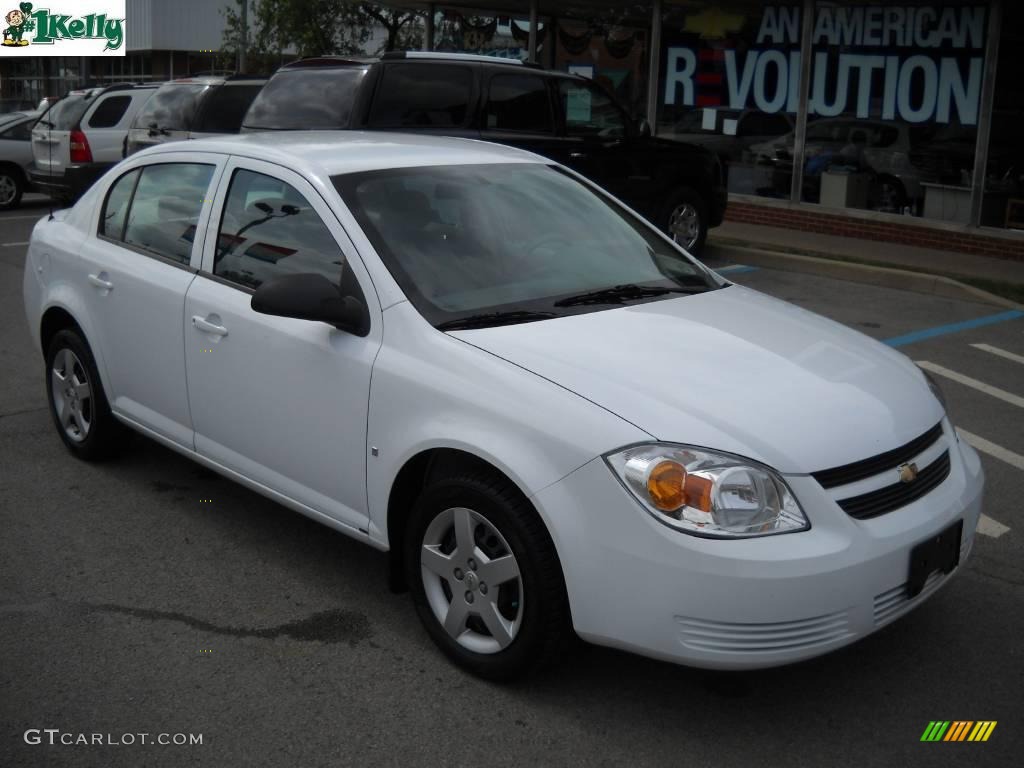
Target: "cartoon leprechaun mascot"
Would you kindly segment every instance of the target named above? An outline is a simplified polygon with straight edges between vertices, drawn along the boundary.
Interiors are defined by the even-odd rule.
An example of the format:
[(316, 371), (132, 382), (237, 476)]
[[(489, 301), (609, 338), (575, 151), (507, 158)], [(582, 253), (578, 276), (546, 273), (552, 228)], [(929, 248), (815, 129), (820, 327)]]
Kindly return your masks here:
[(29, 41), (23, 39), (23, 33), (34, 31), (35, 25), (30, 15), (33, 5), (28, 2), (22, 2), (19, 9), (12, 10), (5, 15), (5, 21), (9, 26), (3, 30), (3, 46), (28, 46)]

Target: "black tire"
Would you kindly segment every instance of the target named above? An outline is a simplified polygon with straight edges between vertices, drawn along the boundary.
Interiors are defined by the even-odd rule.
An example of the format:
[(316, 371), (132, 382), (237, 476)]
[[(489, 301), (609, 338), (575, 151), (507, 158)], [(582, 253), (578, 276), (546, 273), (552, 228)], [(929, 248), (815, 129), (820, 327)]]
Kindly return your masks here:
[[(90, 348), (76, 330), (64, 329), (55, 334), (47, 349), (45, 376), (47, 396), (50, 412), (59, 435), (67, 448), (75, 456), (86, 461), (95, 461), (112, 457), (121, 442), (124, 428), (112, 415)], [(59, 368), (67, 374), (65, 365), (56, 361), (65, 350), (70, 350), (78, 361), (74, 366), (75, 376), (73, 382), (85, 382), (88, 386), (89, 396), (82, 399), (81, 411), (88, 416), (88, 428), (82, 439), (75, 439), (63, 425), (54, 391), (54, 369)]]
[[(413, 603), (429, 635), (445, 654), (458, 665), (482, 678), (504, 681), (520, 678), (552, 666), (562, 659), (575, 637), (571, 624), (569, 605), (560, 564), (549, 534), (533, 508), (512, 484), (499, 476), (481, 472), (467, 473), (438, 480), (424, 489), (415, 503), (407, 529), (404, 556)], [(446, 630), (434, 612), (427, 597), (420, 554), (424, 539), (432, 522), (447, 510), (458, 507), (468, 508), (481, 517), (503, 537), (518, 565), (522, 588), (521, 596), (516, 585), (515, 600), (521, 600), (521, 624), (507, 647), (490, 653), (475, 652), (460, 645)], [(487, 533), (485, 524), (473, 526), (477, 536)], [(462, 600), (462, 591), (450, 595), (451, 601)], [(478, 546), (486, 546), (481, 537)]]
[[(664, 231), (695, 257), (702, 252), (708, 233), (708, 208), (705, 199), (693, 189), (688, 187), (682, 187), (671, 194), (662, 212), (659, 222)], [(697, 216), (696, 236), (691, 246), (684, 242), (684, 237), (674, 231), (673, 223), (678, 211), (687, 207)]]
[[(0, 210), (12, 210), (19, 206), (25, 190), (25, 180), (20, 171), (8, 166), (0, 167)], [(10, 191), (13, 187), (13, 197)]]

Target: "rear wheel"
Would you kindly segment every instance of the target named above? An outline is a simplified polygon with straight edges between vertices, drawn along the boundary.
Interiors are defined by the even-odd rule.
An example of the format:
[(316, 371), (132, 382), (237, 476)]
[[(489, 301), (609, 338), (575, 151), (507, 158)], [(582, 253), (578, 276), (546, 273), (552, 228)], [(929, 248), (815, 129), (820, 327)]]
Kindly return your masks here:
[(681, 188), (671, 196), (662, 217), (663, 225), (670, 237), (692, 255), (697, 255), (702, 251), (708, 230), (708, 219), (707, 206), (703, 198), (691, 188)]
[(25, 184), (23, 178), (20, 173), (9, 168), (0, 168), (0, 210), (10, 210), (18, 207), (20, 203), (24, 190)]
[(437, 481), (423, 491), (414, 508), (407, 533), (405, 554), (414, 605), (433, 641), (457, 664), (484, 678), (503, 680), (522, 676), (560, 660), (573, 636), (563, 577), (551, 539), (534, 510), (508, 481), (481, 472)]
[(58, 332), (50, 342), (46, 358), (48, 400), (52, 417), (60, 437), (72, 454), (87, 461), (105, 458), (112, 454), (122, 433), (122, 427), (112, 415), (98, 374), (93, 356), (87, 344), (75, 330), (67, 329)]

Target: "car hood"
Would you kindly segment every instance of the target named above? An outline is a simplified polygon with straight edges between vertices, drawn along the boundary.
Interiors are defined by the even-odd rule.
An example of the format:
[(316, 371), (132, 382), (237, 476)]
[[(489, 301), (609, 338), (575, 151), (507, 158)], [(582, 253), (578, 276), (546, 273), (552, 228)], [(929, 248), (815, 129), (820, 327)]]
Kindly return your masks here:
[(860, 460), (907, 443), (937, 423), (944, 413), (919, 370), (905, 356), (862, 334), (800, 308), (736, 285), (702, 294), (524, 324), (455, 332), (451, 335), (547, 379), (612, 412), (660, 440), (689, 444), (744, 455), (791, 474), (807, 473)]

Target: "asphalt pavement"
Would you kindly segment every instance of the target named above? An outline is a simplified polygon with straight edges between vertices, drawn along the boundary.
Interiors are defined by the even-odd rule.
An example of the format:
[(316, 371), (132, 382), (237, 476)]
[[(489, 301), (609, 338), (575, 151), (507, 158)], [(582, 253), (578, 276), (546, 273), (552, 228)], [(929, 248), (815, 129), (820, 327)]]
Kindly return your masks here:
[[(408, 597), (387, 591), (386, 556), (302, 517), (135, 435), (120, 460), (95, 466), (76, 461), (63, 449), (46, 410), (42, 359), (30, 342), (21, 297), (25, 242), (43, 207), (33, 205), (0, 218), (0, 766), (626, 766), (1001, 766), (1021, 763), (1024, 691), (1024, 551), (1024, 319), (991, 306), (736, 264), (720, 249), (718, 265), (735, 281), (787, 300), (893, 344), (930, 368), (945, 388), (952, 420), (980, 448), (987, 476), (986, 528), (958, 575), (922, 607), (856, 645), (800, 665), (752, 673), (715, 673), (685, 668), (581, 644), (561, 670), (541, 678), (503, 687), (469, 677), (444, 660), (421, 629)], [(919, 738), (933, 720), (997, 721), (986, 743), (922, 743)], [(77, 737), (99, 734), (116, 744), (49, 744), (46, 728)], [(151, 740), (201, 735), (202, 744), (141, 744), (140, 733)], [(29, 731), (39, 731), (40, 744), (25, 743)]]

